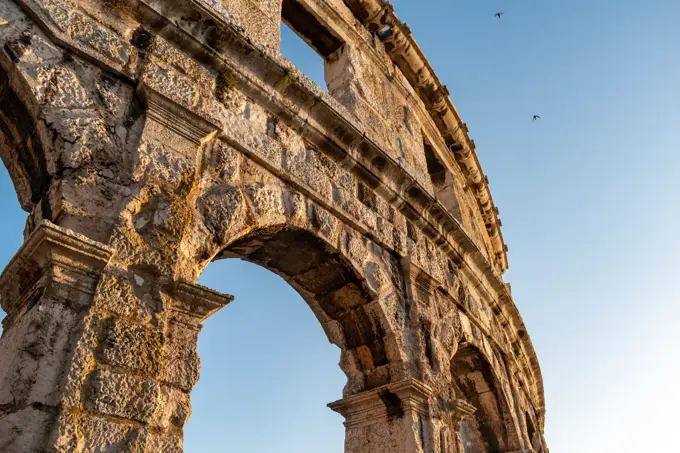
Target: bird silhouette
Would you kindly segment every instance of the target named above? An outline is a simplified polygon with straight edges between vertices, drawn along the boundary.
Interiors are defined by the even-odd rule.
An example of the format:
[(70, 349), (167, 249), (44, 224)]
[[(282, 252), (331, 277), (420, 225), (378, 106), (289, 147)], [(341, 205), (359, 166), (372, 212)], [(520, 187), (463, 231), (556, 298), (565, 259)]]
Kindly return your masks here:
[(500, 20), (501, 18), (504, 13), (505, 12), (499, 12), (494, 15), (499, 18)]
[(534, 115), (532, 119), (533, 122), (534, 120), (534, 122), (539, 119), (540, 119), (542, 118), (538, 115)]

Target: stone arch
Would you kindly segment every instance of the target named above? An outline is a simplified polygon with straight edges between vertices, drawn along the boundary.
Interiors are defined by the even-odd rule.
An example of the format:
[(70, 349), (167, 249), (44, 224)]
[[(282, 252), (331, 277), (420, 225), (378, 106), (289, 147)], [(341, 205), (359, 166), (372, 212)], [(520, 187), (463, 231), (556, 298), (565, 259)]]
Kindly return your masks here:
[[(358, 270), (342, 252), (313, 232), (291, 224), (284, 223), (272, 225), (254, 227), (234, 238), (213, 259), (239, 258), (259, 265), (279, 275), (295, 289), (307, 303), (321, 324), (330, 342), (341, 348), (341, 368), (347, 376), (348, 381), (344, 394), (350, 394), (387, 384), (390, 380), (390, 356), (386, 345), (388, 330), (379, 302), (379, 295), (371, 289), (363, 270)], [(372, 268), (376, 264), (368, 264), (367, 268)]]
[[(137, 151), (146, 119), (145, 101), (140, 90), (136, 93), (134, 83), (104, 65), (92, 65), (85, 54), (75, 51), (37, 21), (33, 22), (15, 2), (7, 2), (3, 7), (2, 15), (8, 22), (1, 35), (0, 70), (0, 157), (9, 173), (22, 209), (29, 212), (25, 233), (31, 233), (43, 219), (71, 229), (103, 243), (108, 243), (123, 200), (130, 195), (121, 193), (116, 175), (129, 182), (136, 162), (124, 154)], [(96, 218), (85, 213), (94, 206), (106, 205), (105, 214)], [(78, 205), (82, 199), (88, 200), (89, 204)]]
[(504, 391), (504, 382), (498, 375), (494, 367), (482, 351), (471, 343), (464, 341), (459, 344), (456, 352), (451, 362), (451, 370), (454, 390), (458, 398), (464, 400), (476, 408), (474, 414), (463, 419), (459, 426), (461, 435), (466, 453), (501, 453), (514, 451), (521, 448), (513, 422), (509, 404)]
[(404, 310), (400, 275), (392, 254), (316, 201), (290, 186), (251, 158), (244, 155), (219, 139), (203, 147), (206, 170), (190, 195), (193, 211), (193, 225), (183, 240), (185, 263), (178, 267), (188, 270), (183, 278), (196, 282), (201, 271), (217, 258), (236, 257), (259, 264), (284, 278), (308, 303), (323, 327), (330, 342), (341, 348), (341, 367), (348, 378), (345, 396), (381, 386), (405, 377), (403, 351), (395, 312)]
[(36, 113), (38, 109), (36, 105), (31, 105), (31, 100), (35, 101), (28, 84), (23, 81), (22, 77), (13, 76), (13, 67), (5, 62), (3, 53), (0, 57), (0, 113), (0, 156), (11, 178), (22, 209), (30, 211), (35, 204), (39, 202), (49, 185), (49, 177), (44, 148), (49, 146), (43, 138), (47, 136)]

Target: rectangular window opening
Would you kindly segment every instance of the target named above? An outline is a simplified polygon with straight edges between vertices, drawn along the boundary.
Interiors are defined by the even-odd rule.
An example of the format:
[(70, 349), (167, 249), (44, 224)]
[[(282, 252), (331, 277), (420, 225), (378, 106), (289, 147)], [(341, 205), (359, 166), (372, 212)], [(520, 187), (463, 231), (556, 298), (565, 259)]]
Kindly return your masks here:
[(281, 46), (280, 52), (315, 83), (327, 90), (327, 85), (325, 79), (325, 60), (343, 46), (344, 42), (333, 33), (302, 5), (297, 0), (283, 0), (282, 6)]
[(441, 162), (431, 144), (424, 140), (424, 149), (428, 172), (432, 182), (435, 195), (451, 215), (462, 223), (462, 217), (459, 202), (457, 198), (453, 173)]

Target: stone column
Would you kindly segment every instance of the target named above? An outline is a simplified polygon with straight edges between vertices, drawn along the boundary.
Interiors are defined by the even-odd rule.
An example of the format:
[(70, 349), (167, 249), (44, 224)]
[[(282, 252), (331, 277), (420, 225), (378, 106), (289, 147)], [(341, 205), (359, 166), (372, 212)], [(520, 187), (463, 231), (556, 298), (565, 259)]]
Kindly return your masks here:
[(0, 278), (0, 301), (7, 315), (0, 344), (0, 449), (3, 453), (96, 451), (103, 452), (182, 452), (182, 429), (191, 413), (189, 394), (199, 376), (197, 340), (202, 321), (232, 300), (231, 296), (225, 296), (194, 284), (173, 281), (140, 269), (126, 269), (116, 263), (108, 247), (44, 221), (30, 236)]
[(431, 436), (431, 427), (428, 401), (432, 391), (426, 384), (413, 378), (360, 393), (330, 404), (330, 408), (344, 416), (346, 430), (345, 453), (434, 453)]

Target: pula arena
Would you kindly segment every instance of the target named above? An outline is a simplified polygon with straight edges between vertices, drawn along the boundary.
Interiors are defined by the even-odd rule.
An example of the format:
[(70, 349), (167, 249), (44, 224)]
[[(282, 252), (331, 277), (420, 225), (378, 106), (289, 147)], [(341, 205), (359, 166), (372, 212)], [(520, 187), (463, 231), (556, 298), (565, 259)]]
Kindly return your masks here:
[[(407, 26), (383, 0), (1, 0), (0, 5), (0, 150), (27, 218), (23, 244), (0, 277), (0, 304), (6, 313), (0, 345), (0, 453), (74, 452), (82, 453), (183, 452), (183, 429), (191, 413), (190, 394), (199, 377), (197, 342), (202, 322), (233, 299), (195, 284), (202, 270), (215, 259), (238, 257), (261, 265), (280, 275), (302, 295), (341, 354), (340, 366), (348, 378), (340, 400), (328, 405), (345, 418), (347, 453), (548, 453), (543, 434), (545, 408), (541, 373), (532, 343), (502, 275), (508, 265), (498, 214), (466, 127)], [(281, 21), (297, 32), (324, 60), (327, 91), (314, 84), (279, 53)]]

